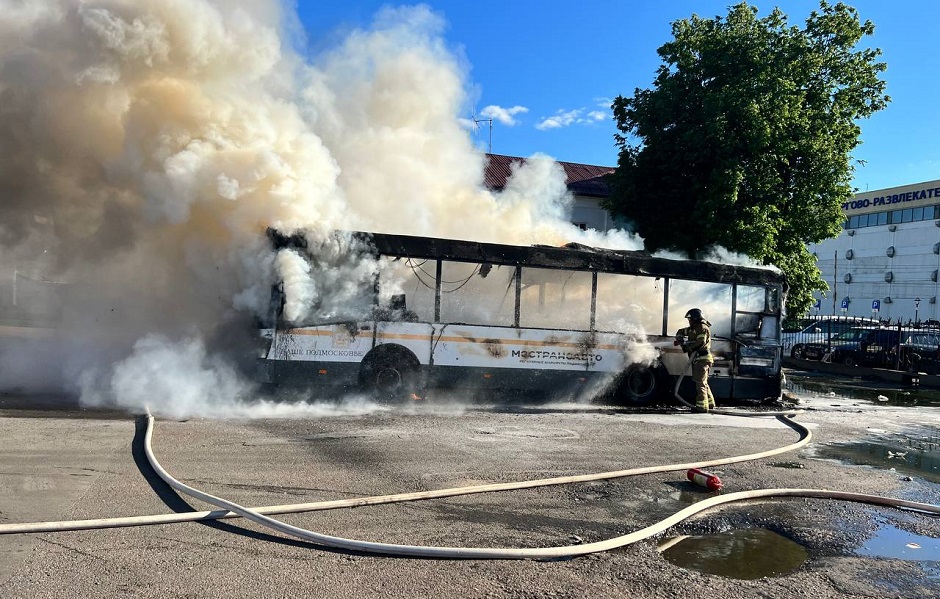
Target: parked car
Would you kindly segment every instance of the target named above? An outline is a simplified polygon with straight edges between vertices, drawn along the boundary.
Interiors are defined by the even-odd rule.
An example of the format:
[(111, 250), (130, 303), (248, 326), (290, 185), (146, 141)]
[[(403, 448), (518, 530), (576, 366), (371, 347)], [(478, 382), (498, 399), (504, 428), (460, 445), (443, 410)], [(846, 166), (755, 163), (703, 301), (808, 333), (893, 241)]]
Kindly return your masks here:
[(879, 329), (877, 327), (869, 326), (867, 327), (854, 327), (834, 335), (828, 341), (824, 341), (802, 344), (795, 351), (801, 354), (802, 359), (811, 360), (822, 360), (831, 361), (831, 353), (838, 349), (843, 348), (856, 349), (858, 345), (866, 336), (870, 331)]
[(831, 341), (832, 337), (853, 328), (860, 327), (880, 327), (880, 322), (876, 319), (860, 317), (832, 316), (825, 316), (813, 320), (801, 330), (794, 332), (788, 332), (782, 333), (781, 338), (784, 352), (794, 358), (803, 359), (804, 347), (808, 344), (825, 344)]
[(904, 333), (896, 350), (891, 356), (899, 369), (934, 374), (940, 373), (940, 332), (922, 330)]
[(803, 318), (798, 319), (785, 319), (782, 323), (782, 333), (794, 333), (799, 332), (816, 320), (817, 319)]
[(903, 332), (895, 328), (879, 328), (868, 330), (861, 335), (857, 341), (845, 343), (833, 348), (829, 358), (830, 362), (852, 365), (881, 368), (892, 368), (895, 364), (894, 358)]

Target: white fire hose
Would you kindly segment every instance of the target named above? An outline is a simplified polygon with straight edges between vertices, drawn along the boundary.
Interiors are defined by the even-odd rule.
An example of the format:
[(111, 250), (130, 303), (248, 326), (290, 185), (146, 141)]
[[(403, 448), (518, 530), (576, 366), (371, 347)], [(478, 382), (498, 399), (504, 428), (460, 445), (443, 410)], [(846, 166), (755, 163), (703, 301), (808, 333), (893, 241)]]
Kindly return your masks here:
[(391, 503), (618, 478), (642, 474), (683, 470), (754, 460), (794, 450), (807, 444), (811, 438), (809, 430), (789, 418), (787, 413), (743, 413), (727, 412), (735, 415), (762, 416), (773, 415), (801, 434), (800, 440), (787, 446), (758, 453), (707, 461), (640, 468), (593, 474), (453, 488), (411, 493), (309, 503), (249, 508), (195, 489), (175, 479), (160, 464), (152, 451), (153, 416), (148, 413), (144, 449), (151, 466), (164, 481), (178, 491), (222, 508), (216, 511), (58, 522), (43, 522), (0, 525), (0, 534), (62, 531), (146, 525), (236, 517), (241, 516), (285, 534), (321, 545), (369, 553), (417, 557), (478, 559), (547, 559), (576, 556), (622, 547), (653, 536), (694, 515), (713, 507), (737, 501), (774, 497), (803, 497), (837, 499), (913, 510), (940, 516), (940, 506), (872, 495), (815, 489), (768, 489), (745, 491), (711, 497), (686, 508), (659, 522), (626, 535), (592, 543), (541, 548), (494, 548), (421, 546), (381, 543), (331, 536), (287, 524), (266, 515), (291, 513)]

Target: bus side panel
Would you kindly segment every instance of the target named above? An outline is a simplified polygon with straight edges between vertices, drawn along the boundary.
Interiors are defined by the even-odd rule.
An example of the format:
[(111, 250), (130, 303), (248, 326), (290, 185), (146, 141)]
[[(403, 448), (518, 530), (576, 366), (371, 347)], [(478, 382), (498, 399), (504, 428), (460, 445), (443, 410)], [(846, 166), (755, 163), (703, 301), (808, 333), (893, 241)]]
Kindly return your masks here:
[(359, 363), (372, 346), (372, 327), (368, 324), (361, 326), (354, 323), (338, 324), (296, 328), (279, 331), (275, 334), (271, 348), (268, 354), (269, 359), (280, 361)]
[[(730, 377), (733, 372), (734, 356), (732, 343), (724, 340), (712, 340), (712, 354), (714, 358), (714, 363), (710, 373), (714, 377)], [(685, 372), (687, 376), (691, 373), (689, 366), (689, 358), (680, 347), (666, 345), (660, 348), (660, 360), (669, 374), (675, 377)], [(662, 338), (664, 344), (668, 339)]]
[(264, 336), (271, 341), (270, 347), (259, 365), (260, 377), (264, 382), (293, 385), (308, 385), (313, 384), (350, 390), (354, 388), (357, 382), (360, 362), (372, 346), (373, 338), (372, 323), (342, 323), (336, 324), (278, 330)]
[(358, 389), (359, 364), (346, 362), (325, 362), (293, 360), (289, 361), (276, 361), (266, 360), (263, 365), (267, 370), (267, 378), (262, 380), (265, 382), (307, 389), (349, 392)]
[(620, 335), (605, 333), (592, 334), (588, 332), (447, 324), (435, 326), (433, 347), (433, 361), (436, 366), (493, 369), (508, 369), (604, 373), (619, 372), (623, 365), (624, 340)]
[(392, 321), (380, 321), (375, 323), (376, 329), (376, 345), (392, 343), (405, 347), (415, 355), (421, 365), (426, 366), (430, 362), (433, 326), (429, 323)]
[(466, 397), (476, 399), (501, 397), (509, 400), (516, 396), (531, 399), (575, 401), (581, 399), (592, 399), (602, 393), (614, 379), (610, 373), (604, 373), (564, 370), (552, 370), (525, 368), (493, 368), (437, 366), (431, 372), (430, 381), (431, 387), (448, 390), (473, 391)]
[[(739, 399), (761, 399), (769, 397), (779, 397), (781, 389), (781, 379), (779, 375), (763, 377), (757, 376), (742, 376), (734, 371), (734, 344), (724, 340), (713, 340), (712, 351), (715, 361), (710, 371), (709, 386), (716, 398), (720, 400), (733, 397)], [(695, 390), (688, 356), (678, 347), (664, 346), (660, 351), (660, 359), (670, 376), (670, 389), (673, 388), (678, 377), (684, 374), (679, 390), (679, 396), (691, 403), (695, 398)]]

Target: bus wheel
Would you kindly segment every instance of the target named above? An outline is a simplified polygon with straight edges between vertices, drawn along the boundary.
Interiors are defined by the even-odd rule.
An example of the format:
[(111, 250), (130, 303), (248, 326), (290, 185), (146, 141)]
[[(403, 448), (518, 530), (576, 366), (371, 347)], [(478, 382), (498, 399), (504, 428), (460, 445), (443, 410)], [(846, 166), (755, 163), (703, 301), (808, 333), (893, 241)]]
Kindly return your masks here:
[(803, 347), (801, 344), (797, 344), (792, 348), (791, 353), (791, 357), (797, 359), (803, 359)]
[(361, 387), (372, 394), (380, 401), (395, 401), (409, 398), (414, 394), (418, 387), (420, 364), (416, 356), (409, 350), (402, 346), (394, 344), (386, 344), (375, 347), (363, 360), (360, 367), (359, 379)]
[(623, 374), (618, 390), (617, 398), (620, 402), (636, 406), (644, 406), (653, 403), (658, 397), (661, 387), (660, 383), (661, 377), (658, 368), (640, 364), (635, 364), (628, 367)]

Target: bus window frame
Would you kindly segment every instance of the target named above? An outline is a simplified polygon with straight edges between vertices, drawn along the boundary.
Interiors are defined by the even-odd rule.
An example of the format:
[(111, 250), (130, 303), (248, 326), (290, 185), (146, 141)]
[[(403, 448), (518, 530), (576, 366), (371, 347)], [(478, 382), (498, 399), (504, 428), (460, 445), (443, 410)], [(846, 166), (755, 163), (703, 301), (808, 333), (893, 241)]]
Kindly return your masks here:
[[(779, 272), (756, 268), (660, 258), (636, 251), (595, 249), (582, 247), (519, 246), (383, 234), (352, 233), (363, 236), (373, 244), (364, 253), (378, 258), (434, 260), (433, 323), (422, 320), (416, 323), (438, 331), (453, 324), (442, 321), (445, 261), (510, 268), (513, 291), (512, 324), (496, 323), (467, 324), (471, 326), (536, 330), (549, 337), (554, 330), (594, 335), (618, 334), (629, 345), (629, 337), (644, 337), (639, 330), (598, 331), (599, 274), (649, 278), (662, 301), (660, 330), (646, 332), (645, 337), (659, 337), (663, 339), (644, 339), (655, 344), (670, 337), (670, 320), (678, 321), (685, 310), (695, 307), (699, 299), (718, 302), (721, 307), (718, 323), (729, 317), (730, 338), (716, 335), (717, 355), (723, 357), (720, 377), (729, 377), (733, 396), (736, 377), (751, 377), (756, 381), (780, 373), (781, 337), (764, 334), (763, 322), (754, 330), (741, 331), (738, 325), (738, 316), (753, 315), (779, 331), (782, 321), (782, 306), (787, 282)], [(582, 292), (578, 301), (589, 310), (586, 328), (565, 328), (549, 326), (523, 327), (523, 267), (550, 269), (590, 274), (590, 299)], [(383, 329), (397, 321), (394, 315), (387, 323), (383, 320), (390, 311), (379, 309), (383, 298), (378, 272), (372, 287), (373, 320), (376, 326), (370, 329), (366, 322), (355, 330), (370, 332), (372, 349), (383, 345), (377, 339), (380, 321)], [(762, 310), (741, 305), (741, 285), (765, 290)], [(304, 250), (308, 246), (296, 242), (297, 236), (285, 237), (269, 231), (275, 249), (287, 248)], [(677, 376), (675, 349), (670, 344), (668, 350), (664, 344), (656, 362), (670, 356), (669, 376)], [(745, 350), (750, 343), (748, 373), (736, 371)], [(708, 290), (710, 285), (730, 289), (716, 294), (699, 294), (700, 289)], [(759, 363), (777, 355), (775, 363), (762, 371)], [(691, 297), (685, 298), (678, 282), (688, 282)], [(278, 338), (279, 320), (269, 338)], [(414, 333), (406, 333), (398, 339), (416, 338)], [(413, 326), (416, 322), (401, 320), (401, 326)], [(673, 310), (682, 310), (680, 315), (671, 314), (670, 307), (674, 300)], [(270, 357), (265, 359), (290, 361), (290, 358)], [(427, 368), (434, 365), (433, 350)], [(425, 309), (423, 318), (427, 318), (433, 311)], [(423, 305), (430, 308), (428, 297)], [(310, 260), (316, 255), (307, 251)], [(585, 277), (580, 284), (588, 284)]]

